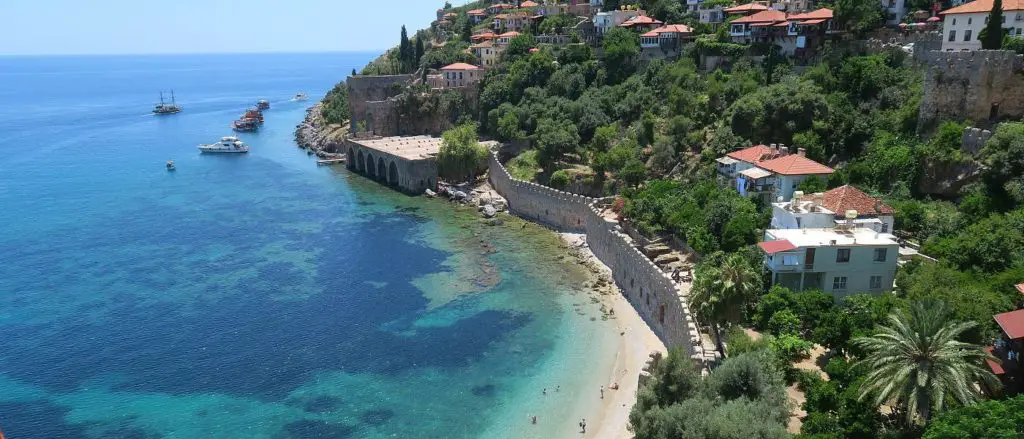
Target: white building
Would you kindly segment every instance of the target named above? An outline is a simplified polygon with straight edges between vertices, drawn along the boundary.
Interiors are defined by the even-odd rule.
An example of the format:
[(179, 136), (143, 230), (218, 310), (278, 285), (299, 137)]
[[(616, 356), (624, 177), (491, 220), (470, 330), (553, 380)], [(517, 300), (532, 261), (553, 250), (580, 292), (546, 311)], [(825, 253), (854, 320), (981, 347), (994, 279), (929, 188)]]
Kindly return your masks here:
[(614, 28), (637, 16), (644, 15), (644, 11), (640, 10), (615, 10), (611, 11), (606, 11), (595, 14), (593, 21), (597, 35), (603, 35)]
[[(993, 4), (993, 0), (978, 0), (940, 12), (943, 17), (943, 36), (942, 51), (972, 51), (981, 49), (980, 32), (985, 26)], [(1024, 34), (1024, 1), (1016, 0), (1008, 0), (1003, 2), (1003, 28), (1008, 30), (1010, 35), (1020, 37)]]
[(835, 171), (826, 166), (806, 158), (804, 148), (799, 148), (797, 154), (790, 154), (784, 145), (771, 144), (771, 146), (759, 145), (730, 153), (724, 157), (717, 159), (720, 179), (726, 184), (736, 189), (742, 196), (758, 195), (769, 201), (790, 201), (798, 185), (811, 176), (826, 178)]
[(808, 229), (831, 228), (839, 226), (847, 220), (846, 216), (847, 212), (857, 212), (856, 216), (852, 221), (856, 227), (865, 228), (882, 233), (892, 233), (894, 222), (893, 209), (878, 199), (872, 197), (852, 186), (846, 185), (825, 192), (805, 195), (799, 191), (795, 192), (791, 201), (772, 203), (773, 213), (771, 229)]
[(462, 87), (475, 84), (482, 80), (484, 75), (484, 68), (464, 63), (456, 63), (441, 68), (440, 70), (445, 82), (445, 87)]
[(884, 12), (886, 25), (890, 26), (894, 26), (898, 25), (907, 13), (905, 2), (905, 0), (880, 0)]
[(765, 241), (757, 244), (765, 254), (765, 265), (772, 275), (772, 284), (778, 284), (796, 291), (819, 289), (838, 297), (858, 293), (878, 293), (891, 290), (896, 275), (899, 247), (894, 236), (869, 229), (855, 227), (852, 223), (843, 225), (839, 228), (809, 229), (773, 229), (765, 231)]

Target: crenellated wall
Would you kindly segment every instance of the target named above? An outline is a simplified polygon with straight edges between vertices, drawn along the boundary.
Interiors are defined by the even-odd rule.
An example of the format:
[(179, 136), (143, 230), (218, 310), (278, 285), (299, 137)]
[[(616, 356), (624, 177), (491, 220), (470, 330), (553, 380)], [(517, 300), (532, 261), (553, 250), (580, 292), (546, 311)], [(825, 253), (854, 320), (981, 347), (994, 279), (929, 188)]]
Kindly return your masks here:
[(704, 362), (705, 358), (697, 326), (689, 310), (685, 290), (679, 287), (648, 258), (637, 249), (622, 231), (617, 221), (604, 218), (595, 203), (595, 199), (556, 190), (545, 186), (513, 179), (496, 155), (492, 153), (489, 163), (489, 177), (492, 187), (507, 200), (509, 211), (521, 217), (558, 229), (586, 234), (588, 245), (595, 255), (612, 270), (613, 279), (627, 299), (662, 341), (669, 347), (685, 347), (695, 361)]
[(933, 132), (943, 120), (971, 121), (984, 127), (1002, 118), (1018, 118), (1024, 115), (1024, 57), (1011, 51), (980, 50), (968, 52), (945, 52), (935, 51), (927, 52), (922, 58), (927, 67), (918, 123), (918, 132), (926, 134)]

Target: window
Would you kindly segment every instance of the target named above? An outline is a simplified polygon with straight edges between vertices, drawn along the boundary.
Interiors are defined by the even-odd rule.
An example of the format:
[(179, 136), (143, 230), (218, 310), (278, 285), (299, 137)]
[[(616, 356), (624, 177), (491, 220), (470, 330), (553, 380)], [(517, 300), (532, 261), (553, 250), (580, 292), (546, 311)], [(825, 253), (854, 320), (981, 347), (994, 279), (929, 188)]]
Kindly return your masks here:
[(971, 37), (972, 31), (973, 30), (969, 29), (965, 31), (963, 40), (964, 42), (968, 42), (971, 41)]
[(951, 30), (949, 34), (948, 41), (951, 42), (955, 42), (956, 32), (955, 30)]
[(889, 231), (889, 227), (888, 223), (883, 222), (881, 226), (881, 228), (880, 232), (883, 233), (888, 233)]
[(882, 280), (882, 276), (871, 276), (870, 279), (870, 289), (877, 290), (882, 288), (881, 286)]
[(955, 26), (956, 24), (956, 18), (953, 18), (952, 21), (952, 26)]
[(802, 227), (801, 226), (802, 218), (800, 217), (796, 217), (795, 220), (796, 220), (796, 224), (798, 229)]
[(851, 249), (847, 248), (837, 249), (837, 254), (836, 263), (847, 263), (850, 261), (850, 257)]
[(876, 262), (885, 262), (887, 257), (887, 249), (885, 248), (876, 248), (878, 249), (874, 249), (874, 259), (872, 259)]
[(784, 254), (783, 257), (783, 265), (786, 266), (795, 266), (799, 265), (798, 255), (788, 255)]
[(847, 287), (847, 277), (843, 276), (838, 277), (834, 277), (833, 282), (833, 290), (841, 291), (845, 291)]
[(970, 17), (969, 16), (967, 24), (970, 25), (972, 24), (972, 18)]

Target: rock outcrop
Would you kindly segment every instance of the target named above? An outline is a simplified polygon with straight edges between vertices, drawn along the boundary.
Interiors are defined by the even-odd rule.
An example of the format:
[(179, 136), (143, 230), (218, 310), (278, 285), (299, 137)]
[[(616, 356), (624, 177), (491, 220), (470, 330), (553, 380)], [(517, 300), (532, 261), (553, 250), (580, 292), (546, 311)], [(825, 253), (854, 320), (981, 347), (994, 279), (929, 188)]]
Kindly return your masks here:
[(348, 132), (347, 124), (328, 124), (323, 118), (321, 114), (322, 103), (318, 103), (308, 109), (305, 119), (296, 127), (295, 138), (297, 145), (301, 148), (308, 149), (319, 156), (324, 156), (341, 152), (344, 139)]

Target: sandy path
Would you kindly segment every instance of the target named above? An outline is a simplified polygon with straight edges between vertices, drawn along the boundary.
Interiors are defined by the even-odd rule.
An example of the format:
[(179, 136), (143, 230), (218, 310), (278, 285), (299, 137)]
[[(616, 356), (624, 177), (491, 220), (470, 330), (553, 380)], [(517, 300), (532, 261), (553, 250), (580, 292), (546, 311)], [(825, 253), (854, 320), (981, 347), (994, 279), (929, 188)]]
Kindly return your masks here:
[[(601, 299), (605, 307), (614, 311), (616, 326), (620, 336), (613, 370), (609, 373), (605, 382), (596, 383), (595, 387), (604, 386), (604, 397), (600, 402), (595, 419), (587, 419), (587, 432), (578, 436), (588, 438), (632, 438), (632, 434), (628, 431), (628, 417), (636, 396), (639, 375), (650, 354), (656, 351), (667, 353), (665, 346), (657, 337), (613, 284), (610, 285), (610, 294), (601, 294)], [(586, 240), (583, 234), (561, 233), (563, 237), (581, 261), (606, 279), (611, 279), (611, 270), (606, 266), (585, 246), (580, 247)], [(616, 382), (620, 386), (617, 391), (608, 388)], [(600, 398), (599, 392), (595, 392), (595, 398)]]

